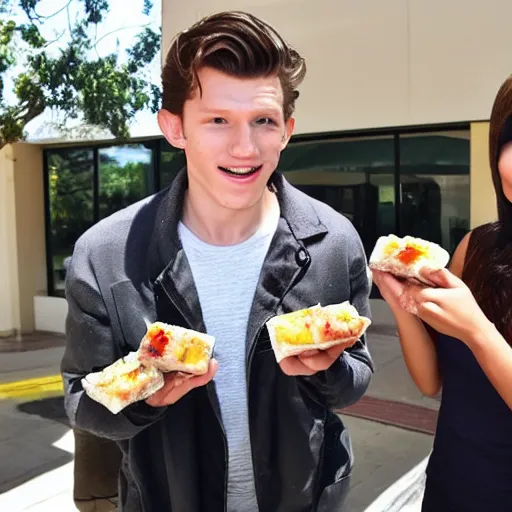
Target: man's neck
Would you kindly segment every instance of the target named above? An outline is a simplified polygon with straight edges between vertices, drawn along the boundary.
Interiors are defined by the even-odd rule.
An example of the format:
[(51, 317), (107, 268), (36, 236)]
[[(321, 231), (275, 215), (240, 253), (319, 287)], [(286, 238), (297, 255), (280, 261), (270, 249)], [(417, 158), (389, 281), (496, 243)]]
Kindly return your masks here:
[(250, 238), (256, 232), (267, 217), (280, 208), (276, 195), (267, 188), (260, 201), (248, 209), (236, 211), (222, 207), (215, 203), (208, 197), (188, 188), (185, 195), (182, 221), (188, 229), (205, 242), (212, 245), (225, 246), (238, 244)]

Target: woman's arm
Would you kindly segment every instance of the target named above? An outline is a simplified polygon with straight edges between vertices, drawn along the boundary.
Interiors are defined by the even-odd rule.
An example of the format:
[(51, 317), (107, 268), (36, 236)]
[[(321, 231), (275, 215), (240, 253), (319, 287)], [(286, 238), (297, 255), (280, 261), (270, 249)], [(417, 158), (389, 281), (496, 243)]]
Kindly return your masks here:
[(419, 317), (437, 331), (459, 339), (466, 344), (497, 391), (512, 410), (512, 348), (498, 331), (494, 325), (485, 315), (477, 303), (470, 290), (460, 278), (463, 266), (469, 238), (469, 233), (463, 240), (455, 253), (450, 268), (452, 272), (444, 270), (429, 274), (428, 278), (436, 284), (439, 288), (430, 288), (422, 290), (416, 287), (410, 287), (407, 292), (417, 305)]
[(391, 275), (380, 271), (373, 271), (373, 278), (383, 297), (389, 305), (394, 315), (396, 321), (400, 343), (407, 368), (415, 384), (424, 395), (433, 396), (439, 392), (442, 383), (435, 346), (431, 337), (425, 326), (417, 316), (407, 312), (400, 306), (399, 299), (404, 290), (404, 284), (400, 282)]

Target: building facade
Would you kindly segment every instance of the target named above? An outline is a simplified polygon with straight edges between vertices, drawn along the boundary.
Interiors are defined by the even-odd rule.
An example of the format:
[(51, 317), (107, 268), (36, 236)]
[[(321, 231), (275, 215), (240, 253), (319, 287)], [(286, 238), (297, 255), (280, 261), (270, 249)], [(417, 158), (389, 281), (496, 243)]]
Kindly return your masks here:
[[(356, 3), (345, 0), (293, 1), (190, 1), (185, 4), (170, 0), (163, 3), (163, 55), (174, 35), (205, 14), (226, 9), (246, 9), (271, 23), (306, 57), (308, 71), (296, 108), (296, 133), (281, 159), (279, 168), (293, 184), (348, 216), (357, 228), (368, 253), (378, 236), (389, 233), (417, 235), (439, 243), (451, 253), (468, 229), (497, 218), (488, 158), (488, 119), (494, 97), (501, 83), (512, 71), (507, 42), (508, 19), (512, 19), (512, 2), (492, 0), (486, 3), (461, 0), (368, 0)], [(23, 143), (3, 148), (0, 153), (0, 287), (0, 335), (37, 330), (63, 332), (67, 307), (63, 292), (66, 266), (76, 240), (88, 227), (113, 212), (167, 186), (184, 163), (184, 155), (159, 136), (120, 144), (109, 142), (43, 145)], [(378, 316), (382, 303), (374, 293), (374, 315)]]

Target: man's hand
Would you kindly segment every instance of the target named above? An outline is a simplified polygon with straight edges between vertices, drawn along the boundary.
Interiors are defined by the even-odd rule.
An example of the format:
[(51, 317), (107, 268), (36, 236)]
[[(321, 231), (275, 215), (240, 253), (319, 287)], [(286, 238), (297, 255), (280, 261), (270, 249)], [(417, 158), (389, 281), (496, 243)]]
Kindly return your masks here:
[(164, 374), (165, 383), (163, 387), (145, 400), (147, 404), (154, 407), (160, 407), (173, 404), (193, 389), (205, 385), (213, 379), (218, 367), (218, 363), (215, 359), (211, 359), (207, 373), (198, 376), (184, 377), (175, 372)]
[(282, 359), (279, 364), (282, 370), (286, 375), (293, 376), (310, 376), (315, 374), (320, 371), (327, 370), (341, 355), (345, 348), (344, 344), (337, 345), (325, 350), (311, 350), (303, 353), (297, 356), (292, 356)]

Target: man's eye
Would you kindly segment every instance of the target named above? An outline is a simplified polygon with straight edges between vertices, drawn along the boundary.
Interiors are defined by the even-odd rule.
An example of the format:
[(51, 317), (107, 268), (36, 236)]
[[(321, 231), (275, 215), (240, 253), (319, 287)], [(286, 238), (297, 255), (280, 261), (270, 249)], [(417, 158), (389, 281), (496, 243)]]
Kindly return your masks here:
[(216, 117), (211, 121), (215, 124), (224, 124), (226, 122), (225, 119), (218, 117)]
[(275, 125), (277, 124), (273, 119), (268, 117), (264, 117), (257, 120), (257, 124), (262, 125)]

